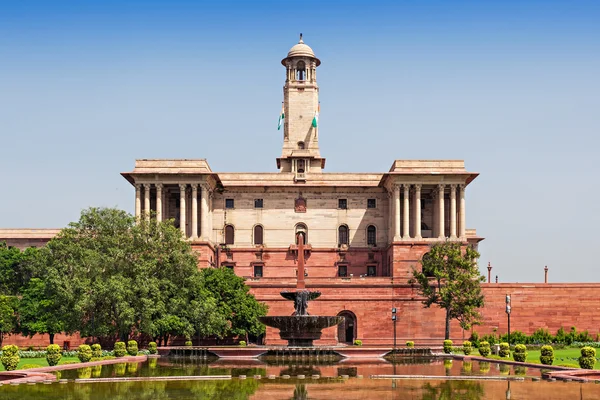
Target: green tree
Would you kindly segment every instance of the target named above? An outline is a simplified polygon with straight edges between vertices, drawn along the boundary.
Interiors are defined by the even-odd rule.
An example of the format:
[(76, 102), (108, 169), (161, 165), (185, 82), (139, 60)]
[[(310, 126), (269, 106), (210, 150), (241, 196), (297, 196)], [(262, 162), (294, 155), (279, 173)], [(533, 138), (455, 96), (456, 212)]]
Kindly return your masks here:
[(171, 221), (158, 222), (154, 219), (136, 221), (134, 217), (121, 210), (106, 208), (91, 208), (83, 211), (79, 221), (72, 223), (45, 246), (37, 257), (37, 272), (44, 270), (48, 292), (53, 294), (58, 314), (65, 316), (65, 331), (70, 332), (79, 331), (82, 335), (95, 337), (116, 335), (125, 342), (131, 333), (144, 333), (156, 337), (172, 334), (183, 335), (200, 331), (209, 334), (220, 333), (219, 321), (223, 321), (214, 305), (216, 301), (207, 290), (202, 290), (200, 277), (197, 268), (197, 257), (190, 245)]
[(54, 294), (48, 290), (45, 282), (38, 278), (32, 278), (22, 290), (21, 299), (18, 306), (19, 322), (19, 329), (22, 334), (30, 336), (37, 334), (49, 334), (50, 344), (54, 344), (54, 336), (64, 330), (64, 319), (60, 312), (61, 308), (56, 306)]
[(204, 281), (204, 286), (216, 299), (218, 309), (229, 323), (229, 326), (225, 334), (240, 336), (245, 336), (248, 342), (248, 335), (259, 335), (265, 332), (265, 326), (259, 321), (259, 317), (267, 315), (267, 306), (257, 301), (255, 297), (249, 293), (249, 288), (245, 283), (243, 278), (239, 277), (230, 269), (225, 267), (220, 268), (210, 268), (200, 271)]
[(4, 295), (0, 294), (0, 346), (1, 348), (4, 338), (9, 335), (15, 331), (17, 326), (16, 311), (18, 300), (17, 296)]
[(484, 304), (484, 298), (480, 284), (485, 279), (480, 273), (477, 265), (478, 253), (470, 246), (462, 247), (460, 243), (452, 242), (446, 242), (433, 245), (427, 257), (423, 257), (421, 272), (413, 267), (413, 277), (411, 283), (416, 283), (419, 294), (424, 297), (423, 304), (427, 308), (434, 304), (446, 310), (445, 323), (445, 340), (450, 338), (450, 323), (452, 319), (458, 320), (462, 329), (469, 329), (471, 325), (481, 319), (478, 311)]
[(11, 295), (17, 294), (20, 284), (19, 274), (18, 272), (19, 266), (23, 259), (23, 254), (17, 247), (7, 246), (5, 242), (0, 242), (0, 294)]

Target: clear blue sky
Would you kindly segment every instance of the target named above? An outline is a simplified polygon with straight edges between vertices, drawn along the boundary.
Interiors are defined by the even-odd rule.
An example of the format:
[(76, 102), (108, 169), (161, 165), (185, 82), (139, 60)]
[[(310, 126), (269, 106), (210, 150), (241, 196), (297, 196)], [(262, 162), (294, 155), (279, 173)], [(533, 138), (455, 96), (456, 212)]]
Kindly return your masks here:
[(207, 158), (214, 171), (276, 171), (275, 158), (280, 154), (281, 138), (276, 126), (285, 74), (280, 62), (301, 32), (323, 62), (318, 75), (321, 92), (320, 146), (329, 171), (385, 172), (394, 159), (465, 159), (468, 170), (482, 173), (467, 190), (467, 222), (486, 238), (480, 247), (482, 271), (489, 260), (502, 281), (543, 281), (543, 266), (550, 266), (550, 281), (600, 281), (600, 263), (592, 251), (598, 243), (600, 224), (600, 22), (600, 1), (293, 1), (289, 2), (109, 1), (25, 1), (0, 2), (0, 134), (1, 152), (0, 227), (62, 227), (77, 218), (81, 209), (91, 206), (115, 206), (133, 211), (133, 189), (118, 173), (132, 170), (135, 158)]

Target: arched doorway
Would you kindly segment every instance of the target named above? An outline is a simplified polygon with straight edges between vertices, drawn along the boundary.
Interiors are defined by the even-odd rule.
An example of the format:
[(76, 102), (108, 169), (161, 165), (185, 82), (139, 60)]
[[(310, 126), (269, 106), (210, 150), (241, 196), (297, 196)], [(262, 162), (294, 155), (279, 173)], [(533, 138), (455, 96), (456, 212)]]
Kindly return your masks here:
[(357, 336), (357, 323), (355, 313), (346, 310), (339, 313), (338, 312), (338, 316), (344, 317), (344, 321), (338, 325), (338, 342), (343, 343), (353, 344)]

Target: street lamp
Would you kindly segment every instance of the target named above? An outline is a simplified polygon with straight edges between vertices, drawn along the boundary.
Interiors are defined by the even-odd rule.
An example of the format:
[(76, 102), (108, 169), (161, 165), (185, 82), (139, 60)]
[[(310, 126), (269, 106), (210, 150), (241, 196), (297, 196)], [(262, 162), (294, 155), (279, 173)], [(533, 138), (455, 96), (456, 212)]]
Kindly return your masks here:
[(397, 317), (396, 312), (397, 314), (397, 310), (394, 306), (391, 311), (392, 313), (393, 329), (394, 341), (393, 345), (394, 349), (394, 353), (395, 353), (396, 347), (396, 327)]
[(508, 294), (506, 294), (506, 312), (508, 320), (508, 342), (510, 346), (510, 324), (511, 304), (511, 296)]

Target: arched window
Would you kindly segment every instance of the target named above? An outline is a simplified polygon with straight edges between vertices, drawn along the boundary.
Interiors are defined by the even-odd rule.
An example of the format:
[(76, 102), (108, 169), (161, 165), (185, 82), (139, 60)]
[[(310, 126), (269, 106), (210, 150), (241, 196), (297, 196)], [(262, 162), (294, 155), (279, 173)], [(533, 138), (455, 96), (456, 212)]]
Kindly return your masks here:
[(349, 245), (349, 231), (348, 226), (344, 225), (340, 225), (338, 229), (338, 245)]
[(263, 243), (263, 227), (260, 225), (256, 225), (254, 228), (253, 237), (255, 246), (256, 245), (262, 245)]
[(225, 244), (234, 244), (234, 227), (231, 225), (226, 225), (225, 228)]
[(297, 143), (298, 149), (304, 150), (302, 149), (305, 149), (305, 143), (303, 141), (300, 141)]
[(422, 267), (422, 271), (425, 275), (427, 277), (434, 277), (433, 271), (432, 270), (430, 265), (428, 268), (427, 264), (431, 261), (431, 256), (429, 253), (425, 253), (422, 257), (421, 262)]
[(304, 243), (307, 244), (308, 242), (308, 230), (305, 224), (300, 223), (296, 225), (295, 232), (295, 241), (297, 245), (298, 243), (298, 238), (301, 234), (302, 235), (304, 239)]
[(296, 77), (298, 81), (304, 81), (306, 76), (305, 65), (304, 61), (299, 61), (297, 64), (296, 69), (297, 73)]
[(304, 173), (305, 171), (305, 161), (304, 159), (301, 159), (297, 160), (297, 172), (300, 173)]
[(367, 244), (370, 246), (376, 246), (377, 240), (377, 236), (376, 227), (373, 225), (369, 225), (367, 228)]

